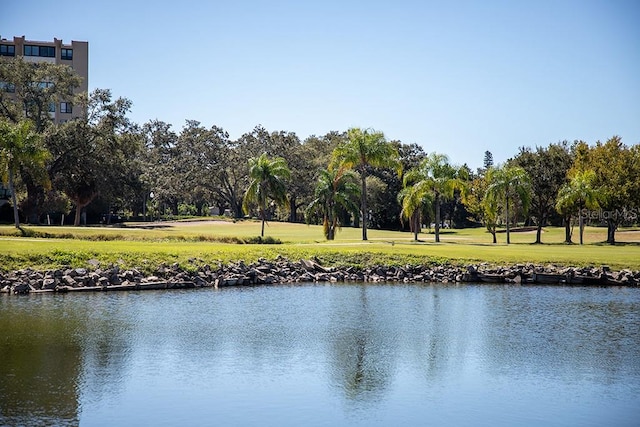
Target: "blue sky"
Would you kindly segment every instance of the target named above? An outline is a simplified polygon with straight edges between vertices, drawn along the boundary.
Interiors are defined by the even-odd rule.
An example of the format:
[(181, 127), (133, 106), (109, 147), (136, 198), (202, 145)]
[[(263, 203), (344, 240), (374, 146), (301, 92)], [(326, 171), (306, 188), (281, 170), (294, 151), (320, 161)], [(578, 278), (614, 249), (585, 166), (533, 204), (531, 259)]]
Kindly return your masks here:
[(563, 140), (581, 139), (591, 143), (619, 134), (627, 145), (640, 143), (640, 1), (592, 0), (484, 1), (224, 1), (47, 1), (13, 0), (1, 7), (0, 34), (4, 39), (24, 35), (31, 40), (87, 40), (90, 48), (90, 88), (107, 88), (134, 101), (131, 118), (140, 124), (155, 118), (171, 123), (179, 131), (187, 118), (224, 128), (233, 139), (261, 124), (269, 130), (293, 131), (301, 138), (360, 125), (383, 131), (388, 138), (421, 145), (426, 150), (446, 153), (454, 163), (481, 166), (485, 149), (492, 152), (497, 163), (517, 154), (519, 146), (543, 146)]

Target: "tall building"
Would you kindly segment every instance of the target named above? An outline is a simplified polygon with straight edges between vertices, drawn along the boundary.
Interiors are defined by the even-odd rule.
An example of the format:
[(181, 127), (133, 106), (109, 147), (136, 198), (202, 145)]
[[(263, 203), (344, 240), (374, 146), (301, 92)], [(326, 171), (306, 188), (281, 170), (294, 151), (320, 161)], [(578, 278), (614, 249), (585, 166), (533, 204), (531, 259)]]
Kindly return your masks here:
[[(6, 57), (21, 57), (28, 62), (46, 62), (71, 66), (82, 80), (80, 86), (75, 89), (75, 93), (88, 92), (88, 42), (72, 40), (70, 44), (64, 44), (62, 40), (54, 38), (53, 42), (27, 40), (23, 37), (13, 37), (12, 41), (0, 37), (0, 60)], [(81, 111), (74, 111), (71, 100), (66, 100), (50, 107), (50, 114), (56, 123), (63, 122), (80, 115)], [(42, 84), (49, 84), (52, 82), (38, 82)]]

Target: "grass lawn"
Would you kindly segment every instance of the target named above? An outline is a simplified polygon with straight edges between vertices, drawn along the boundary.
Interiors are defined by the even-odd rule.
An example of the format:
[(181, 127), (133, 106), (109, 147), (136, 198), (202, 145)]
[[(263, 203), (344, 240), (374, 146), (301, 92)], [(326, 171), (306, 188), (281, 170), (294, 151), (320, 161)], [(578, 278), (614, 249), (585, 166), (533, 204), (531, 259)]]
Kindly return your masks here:
[[(251, 262), (260, 258), (275, 259), (279, 254), (293, 260), (316, 256), (327, 265), (338, 264), (360, 265), (383, 264), (397, 265), (442, 262), (461, 264), (487, 262), (491, 264), (548, 263), (579, 266), (588, 265), (599, 266), (605, 264), (617, 269), (625, 268), (640, 269), (640, 229), (620, 229), (615, 236), (620, 244), (612, 246), (601, 243), (606, 239), (606, 229), (590, 227), (585, 231), (585, 245), (564, 245), (564, 228), (549, 227), (544, 229), (542, 245), (534, 245), (535, 232), (512, 232), (511, 237), (512, 245), (505, 245), (505, 233), (498, 233), (498, 245), (491, 244), (491, 237), (484, 229), (444, 230), (441, 235), (441, 243), (435, 244), (433, 234), (423, 233), (419, 235), (420, 242), (414, 242), (412, 233), (405, 232), (368, 230), (369, 241), (362, 242), (360, 229), (345, 227), (339, 232), (334, 242), (324, 240), (321, 226), (273, 222), (268, 223), (264, 234), (283, 242), (276, 245), (223, 243), (231, 238), (246, 238), (259, 236), (260, 223), (256, 221), (191, 221), (169, 223), (127, 224), (123, 227), (63, 227), (57, 226), (25, 227), (28, 235), (48, 237), (22, 237), (19, 231), (8, 225), (0, 225), (0, 269), (5, 271), (28, 267), (48, 269), (64, 265), (75, 266), (86, 266), (88, 260), (94, 259), (107, 264), (118, 263), (125, 267), (138, 267), (151, 270), (163, 262), (177, 262), (184, 266), (206, 263), (214, 264), (240, 260)], [(574, 233), (574, 241), (578, 240), (577, 229)]]

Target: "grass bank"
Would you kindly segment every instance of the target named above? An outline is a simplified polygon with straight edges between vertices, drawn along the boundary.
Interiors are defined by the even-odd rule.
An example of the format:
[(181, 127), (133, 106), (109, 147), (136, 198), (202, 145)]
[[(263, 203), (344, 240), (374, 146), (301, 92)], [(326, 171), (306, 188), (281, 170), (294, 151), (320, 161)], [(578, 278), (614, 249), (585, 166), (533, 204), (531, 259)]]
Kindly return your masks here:
[(179, 263), (183, 266), (224, 263), (240, 260), (251, 262), (259, 258), (274, 259), (281, 255), (292, 260), (316, 257), (327, 265), (393, 265), (447, 263), (462, 264), (487, 262), (491, 264), (506, 264), (527, 263), (581, 266), (590, 265), (597, 266), (606, 264), (615, 269), (629, 268), (640, 270), (640, 230), (622, 230), (618, 233), (619, 245), (612, 246), (601, 243), (606, 237), (606, 229), (590, 228), (586, 231), (586, 245), (563, 245), (564, 228), (545, 228), (542, 245), (534, 245), (535, 232), (512, 232), (512, 245), (504, 245), (505, 234), (498, 234), (499, 244), (491, 244), (491, 236), (482, 229), (448, 230), (443, 232), (440, 243), (436, 245), (432, 234), (424, 233), (419, 235), (420, 242), (413, 242), (411, 233), (376, 230), (369, 230), (369, 241), (361, 241), (361, 230), (352, 228), (343, 228), (334, 242), (323, 240), (321, 226), (270, 222), (265, 233), (279, 244), (241, 244), (259, 236), (260, 223), (251, 221), (230, 222), (218, 221), (149, 224), (128, 224), (122, 227), (25, 227), (27, 238), (10, 226), (0, 226), (0, 269), (6, 271), (30, 267), (42, 270), (68, 265), (75, 267), (86, 266), (91, 259), (104, 264), (119, 264), (125, 267), (138, 267), (151, 270), (162, 263)]

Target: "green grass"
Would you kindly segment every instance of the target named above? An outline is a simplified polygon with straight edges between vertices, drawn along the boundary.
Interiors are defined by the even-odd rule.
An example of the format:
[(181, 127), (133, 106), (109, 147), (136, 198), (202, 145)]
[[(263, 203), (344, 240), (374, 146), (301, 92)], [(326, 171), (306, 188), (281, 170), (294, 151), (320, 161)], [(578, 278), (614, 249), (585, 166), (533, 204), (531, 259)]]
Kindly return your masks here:
[(260, 223), (256, 221), (218, 222), (184, 222), (157, 224), (152, 228), (142, 228), (140, 224), (129, 224), (124, 227), (25, 227), (27, 238), (11, 226), (0, 226), (0, 269), (5, 271), (29, 267), (41, 270), (64, 266), (86, 266), (89, 260), (98, 260), (102, 265), (119, 264), (125, 267), (138, 267), (151, 271), (160, 264), (177, 262), (187, 268), (203, 264), (227, 263), (241, 259), (250, 262), (263, 258), (274, 260), (280, 255), (292, 260), (316, 257), (327, 265), (393, 265), (443, 263), (462, 264), (487, 262), (491, 264), (506, 264), (527, 263), (583, 266), (588, 265), (599, 266), (605, 264), (617, 269), (625, 268), (640, 269), (640, 233), (639, 229), (619, 230), (617, 237), (621, 244), (612, 246), (601, 243), (606, 239), (606, 229), (589, 227), (585, 232), (586, 245), (564, 245), (564, 228), (545, 227), (542, 245), (534, 245), (535, 232), (515, 232), (511, 234), (512, 245), (506, 245), (504, 232), (498, 235), (499, 244), (491, 245), (491, 236), (482, 229), (444, 230), (439, 244), (434, 243), (434, 235), (425, 233), (419, 235), (420, 242), (413, 242), (413, 235), (406, 232), (368, 230), (369, 241), (361, 241), (361, 230), (349, 227), (342, 228), (334, 242), (324, 240), (320, 226), (272, 222), (266, 227), (265, 234), (283, 244), (237, 244), (260, 235)]

